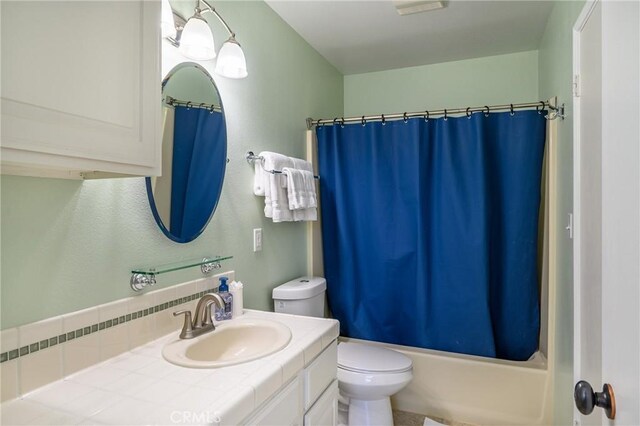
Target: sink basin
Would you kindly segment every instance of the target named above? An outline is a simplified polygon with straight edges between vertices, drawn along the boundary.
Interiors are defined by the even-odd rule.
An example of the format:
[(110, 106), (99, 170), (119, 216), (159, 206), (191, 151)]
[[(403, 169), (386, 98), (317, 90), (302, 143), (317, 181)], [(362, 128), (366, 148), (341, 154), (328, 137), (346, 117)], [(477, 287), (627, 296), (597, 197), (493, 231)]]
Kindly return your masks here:
[(179, 339), (166, 344), (162, 352), (164, 358), (173, 364), (193, 368), (215, 368), (233, 365), (250, 361), (269, 355), (282, 349), (288, 344), (291, 338), (291, 332), (289, 328), (280, 322), (258, 319), (237, 319), (219, 324), (215, 330), (193, 339)]

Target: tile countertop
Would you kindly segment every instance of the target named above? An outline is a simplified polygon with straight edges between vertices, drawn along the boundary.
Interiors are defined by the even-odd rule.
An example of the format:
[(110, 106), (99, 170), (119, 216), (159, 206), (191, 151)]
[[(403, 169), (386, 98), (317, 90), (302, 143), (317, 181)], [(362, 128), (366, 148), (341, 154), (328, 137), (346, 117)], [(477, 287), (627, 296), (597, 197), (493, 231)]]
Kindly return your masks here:
[(116, 424), (120, 425), (147, 424), (210, 424), (233, 425), (238, 424), (299, 372), (339, 335), (338, 320), (305, 317), (261, 311), (245, 310), (244, 319), (268, 319), (282, 322), (290, 328), (292, 333), (291, 341), (284, 349), (269, 356), (250, 362), (217, 369), (194, 369), (176, 366), (163, 359), (161, 352), (164, 344), (177, 338), (178, 331), (29, 393), (17, 399), (4, 402), (0, 407), (2, 425)]

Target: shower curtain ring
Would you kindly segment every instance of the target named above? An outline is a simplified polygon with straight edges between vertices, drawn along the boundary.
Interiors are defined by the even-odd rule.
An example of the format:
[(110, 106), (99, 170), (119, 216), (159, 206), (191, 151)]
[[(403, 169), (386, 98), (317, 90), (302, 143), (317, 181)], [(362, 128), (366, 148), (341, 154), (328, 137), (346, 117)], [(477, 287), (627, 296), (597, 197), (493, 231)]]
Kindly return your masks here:
[(210, 108), (209, 109), (209, 113), (212, 114), (213, 114), (214, 110), (214, 104), (211, 104)]
[(486, 110), (484, 114), (486, 118), (487, 116), (488, 118), (490, 110), (489, 106), (487, 106), (485, 105)]
[(471, 115), (470, 108), (471, 107), (467, 107), (466, 110), (466, 115), (468, 119), (470, 119), (472, 114)]
[(381, 117), (382, 125), (385, 125), (386, 124), (386, 120), (384, 114), (381, 114)]
[(404, 112), (403, 115), (403, 120), (405, 124), (406, 124), (408, 120), (407, 116), (407, 112)]
[(545, 102), (544, 101), (540, 101), (540, 105), (536, 107), (536, 112), (537, 110), (538, 114), (542, 114), (542, 110), (543, 110), (545, 106)]
[(335, 126), (338, 119), (337, 117), (333, 119), (333, 125)]
[(513, 116), (514, 114), (514, 109), (513, 104), (510, 104), (510, 116)]
[(444, 109), (444, 121), (447, 121), (448, 117), (447, 115), (447, 111), (448, 110)]
[(190, 101), (186, 103), (187, 110), (188, 109), (190, 109), (192, 105), (192, 104)]
[(364, 127), (366, 123), (365, 116), (363, 115), (361, 119), (361, 123), (363, 127)]
[(341, 116), (341, 125), (340, 123), (341, 128), (344, 128), (345, 121), (343, 116), (342, 118)]
[(424, 121), (427, 122), (429, 121), (430, 114), (428, 110), (424, 112), (426, 113)]

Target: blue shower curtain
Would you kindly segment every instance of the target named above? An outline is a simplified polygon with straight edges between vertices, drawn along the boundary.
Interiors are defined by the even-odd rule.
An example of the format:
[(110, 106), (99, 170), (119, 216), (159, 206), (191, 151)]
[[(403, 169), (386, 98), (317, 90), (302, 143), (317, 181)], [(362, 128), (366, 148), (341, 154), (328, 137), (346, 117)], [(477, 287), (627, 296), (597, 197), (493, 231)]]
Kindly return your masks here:
[(321, 189), (324, 268), (328, 286), (328, 300), (334, 317), (340, 320), (341, 334), (352, 337), (418, 347), (513, 360), (526, 360), (537, 350), (539, 327), (539, 289), (537, 271), (537, 235), (546, 119), (536, 111), (522, 111), (513, 113), (478, 113), (465, 117), (431, 120), (417, 119), (344, 125), (319, 126), (317, 130)]
[(226, 129), (224, 121), (224, 115), (220, 112), (199, 108), (188, 108), (184, 106), (175, 106), (174, 142), (172, 166), (171, 206), (170, 219), (170, 233), (178, 238), (187, 239), (199, 234), (207, 224), (217, 200), (210, 192), (220, 190), (211, 186), (221, 182), (225, 166), (219, 161), (226, 161), (226, 143), (220, 142), (226, 140)]

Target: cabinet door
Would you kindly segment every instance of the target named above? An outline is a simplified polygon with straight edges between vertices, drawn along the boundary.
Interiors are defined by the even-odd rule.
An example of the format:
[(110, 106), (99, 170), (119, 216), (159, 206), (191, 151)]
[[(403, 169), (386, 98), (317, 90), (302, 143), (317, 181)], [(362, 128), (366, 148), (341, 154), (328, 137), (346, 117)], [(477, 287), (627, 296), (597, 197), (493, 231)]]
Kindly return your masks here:
[(337, 425), (338, 413), (338, 383), (335, 379), (320, 397), (304, 416), (304, 426), (333, 426)]
[(160, 171), (160, 21), (160, 1), (1, 1), (1, 23), (2, 153), (3, 171), (16, 170), (25, 172), (16, 174), (48, 175), (46, 170), (58, 170), (80, 176), (80, 172), (101, 172), (130, 175), (158, 175)]

